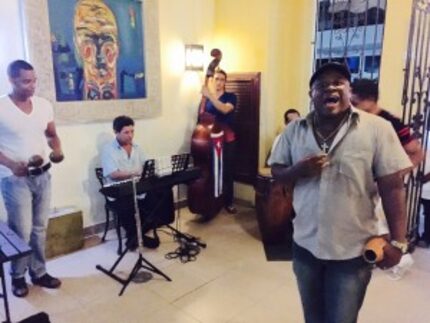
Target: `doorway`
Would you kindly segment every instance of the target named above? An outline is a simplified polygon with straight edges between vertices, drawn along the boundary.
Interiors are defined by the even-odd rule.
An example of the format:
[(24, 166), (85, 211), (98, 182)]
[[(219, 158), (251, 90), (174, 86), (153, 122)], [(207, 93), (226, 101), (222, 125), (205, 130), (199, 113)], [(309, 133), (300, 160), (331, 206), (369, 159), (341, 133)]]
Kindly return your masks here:
[(234, 123), (234, 129), (237, 135), (236, 157), (235, 164), (235, 181), (246, 184), (254, 185), (258, 171), (259, 144), (260, 84), (261, 72), (255, 72), (253, 73), (229, 73), (226, 85), (226, 91), (235, 93), (237, 97), (237, 105), (235, 110)]

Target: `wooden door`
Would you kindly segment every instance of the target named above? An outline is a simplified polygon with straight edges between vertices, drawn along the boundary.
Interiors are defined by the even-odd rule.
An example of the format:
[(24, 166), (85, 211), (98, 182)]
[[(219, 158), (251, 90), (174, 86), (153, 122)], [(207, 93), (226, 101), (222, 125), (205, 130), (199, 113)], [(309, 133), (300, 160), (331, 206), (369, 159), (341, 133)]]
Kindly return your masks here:
[(235, 111), (234, 126), (237, 136), (235, 168), (235, 181), (247, 184), (254, 185), (258, 171), (259, 145), (259, 118), (260, 96), (260, 84), (261, 72), (253, 73), (230, 73), (227, 80), (226, 91), (235, 93), (237, 96), (237, 106)]

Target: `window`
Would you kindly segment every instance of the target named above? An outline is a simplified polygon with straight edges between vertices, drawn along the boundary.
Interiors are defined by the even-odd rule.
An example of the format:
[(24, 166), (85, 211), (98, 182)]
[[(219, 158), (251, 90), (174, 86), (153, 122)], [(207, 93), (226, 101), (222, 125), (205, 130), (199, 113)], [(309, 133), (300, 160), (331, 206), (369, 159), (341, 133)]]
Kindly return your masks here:
[(314, 56), (315, 62), (314, 67), (316, 68), (325, 63), (331, 61), (344, 62), (349, 66), (353, 78), (363, 78), (378, 79), (381, 60), (384, 27), (386, 6), (386, 0), (317, 0), (317, 22), (315, 39)]
[(380, 61), (381, 57), (379, 56), (366, 56), (365, 58), (365, 62), (364, 71), (367, 73), (371, 73), (378, 74), (379, 72)]

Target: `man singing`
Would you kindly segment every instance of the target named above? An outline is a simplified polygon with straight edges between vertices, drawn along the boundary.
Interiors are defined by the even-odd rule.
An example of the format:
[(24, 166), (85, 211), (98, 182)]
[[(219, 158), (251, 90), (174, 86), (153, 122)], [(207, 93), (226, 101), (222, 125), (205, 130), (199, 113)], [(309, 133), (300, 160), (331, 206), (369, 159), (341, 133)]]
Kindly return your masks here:
[[(315, 109), (303, 119), (295, 120), (287, 126), (274, 150), (270, 161), (275, 180), (295, 185), (293, 202), (296, 213), (294, 220), (293, 266), (302, 302), (306, 323), (323, 322), (352, 323), (357, 321), (371, 275), (371, 266), (364, 261), (361, 255), (367, 240), (378, 234), (374, 199), (378, 188), (382, 199), (391, 237), (384, 249), (384, 259), (377, 265), (383, 268), (389, 268), (397, 264), (407, 249), (405, 203), (403, 176), (412, 165), (401, 145), (390, 123), (380, 118), (353, 108), (350, 103), (350, 73), (345, 65), (330, 63), (319, 68), (310, 79), (310, 95)], [(376, 179), (377, 187), (373, 184)]]

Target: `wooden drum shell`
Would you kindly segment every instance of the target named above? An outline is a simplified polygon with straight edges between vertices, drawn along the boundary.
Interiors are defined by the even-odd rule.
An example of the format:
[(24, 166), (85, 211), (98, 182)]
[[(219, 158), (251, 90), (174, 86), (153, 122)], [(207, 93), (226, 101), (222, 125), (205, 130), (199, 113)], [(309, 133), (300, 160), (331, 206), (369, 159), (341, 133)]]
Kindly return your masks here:
[(270, 168), (265, 168), (260, 170), (256, 180), (255, 191), (255, 202), (257, 214), (257, 218), (263, 242), (269, 244), (276, 244), (292, 240), (292, 235), (293, 231), (292, 224), (293, 211), (292, 202), (292, 190), (275, 181), (271, 175)]

